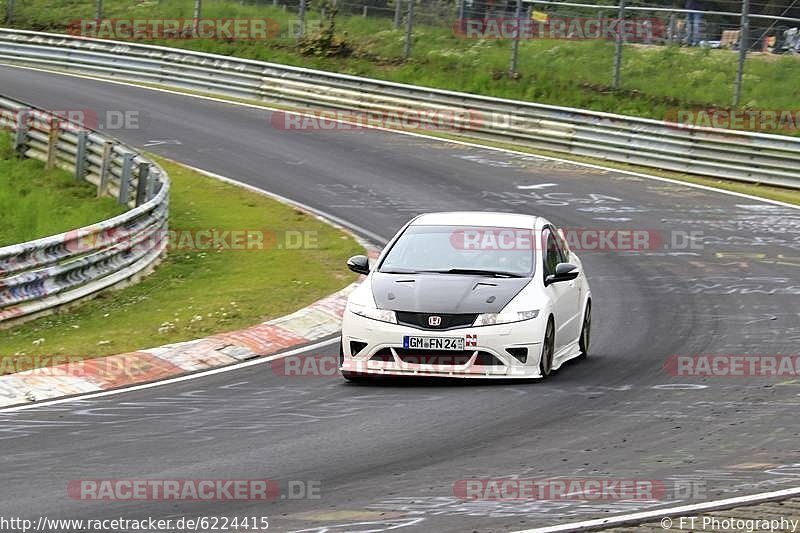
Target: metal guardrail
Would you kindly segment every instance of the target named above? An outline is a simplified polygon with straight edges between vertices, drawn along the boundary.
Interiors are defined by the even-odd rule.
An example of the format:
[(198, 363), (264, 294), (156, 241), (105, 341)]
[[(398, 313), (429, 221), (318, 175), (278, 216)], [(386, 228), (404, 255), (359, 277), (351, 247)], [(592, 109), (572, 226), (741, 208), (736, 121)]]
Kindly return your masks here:
[(35, 66), (262, 101), (290, 103), (302, 108), (343, 110), (352, 113), (402, 113), (414, 110), (424, 121), (426, 111), (439, 116), (444, 113), (470, 117), (458, 130), (462, 134), (524, 144), (538, 149), (693, 174), (795, 188), (800, 188), (800, 138), (765, 134), (694, 127), (647, 119), (447, 91), (231, 57), (128, 42), (102, 40), (0, 28), (0, 62)]
[(167, 174), (156, 164), (114, 140), (50, 113), (0, 96), (0, 129), (11, 130), (19, 156), (43, 160), (47, 167), (60, 167), (74, 174), (76, 180), (85, 180), (97, 186), (99, 195), (111, 195), (131, 209), (114, 218), (54, 236), (0, 248), (0, 323), (31, 316), (80, 299), (127, 280), (151, 267), (159, 259), (167, 244), (169, 181)]

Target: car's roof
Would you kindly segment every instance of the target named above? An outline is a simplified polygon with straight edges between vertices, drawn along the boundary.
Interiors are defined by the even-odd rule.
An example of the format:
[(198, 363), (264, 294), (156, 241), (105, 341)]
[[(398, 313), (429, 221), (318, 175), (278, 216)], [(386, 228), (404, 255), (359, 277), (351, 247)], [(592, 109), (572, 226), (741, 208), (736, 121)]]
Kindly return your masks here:
[(422, 214), (412, 221), (410, 225), (432, 225), (494, 227), (499, 227), (535, 229), (539, 217), (532, 215), (499, 212), (464, 211), (460, 212), (441, 212)]

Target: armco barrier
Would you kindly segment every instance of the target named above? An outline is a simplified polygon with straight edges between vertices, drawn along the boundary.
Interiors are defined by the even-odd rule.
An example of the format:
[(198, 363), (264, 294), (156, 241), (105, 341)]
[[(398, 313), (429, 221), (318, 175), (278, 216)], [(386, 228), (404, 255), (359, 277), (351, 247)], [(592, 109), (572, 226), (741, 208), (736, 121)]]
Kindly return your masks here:
[(800, 138), (774, 135), (682, 126), (660, 121), (433, 89), (231, 57), (149, 45), (16, 30), (0, 29), (0, 63), (21, 64), (263, 101), (290, 103), (302, 108), (329, 109), (369, 113), (401, 113), (412, 109), (422, 117), (426, 112), (472, 117), (462, 128), (468, 135), (517, 142), (539, 149), (675, 171), (736, 180), (800, 188)]
[(36, 314), (91, 295), (103, 289), (127, 280), (155, 264), (167, 245), (169, 177), (158, 165), (112, 139), (44, 111), (19, 102), (0, 97), (0, 129), (11, 130), (17, 152), (21, 156), (43, 160), (48, 167), (59, 167), (74, 173), (75, 179), (88, 181), (98, 187), (98, 194), (112, 196), (130, 210), (111, 219), (58, 235), (0, 248), (0, 323)]

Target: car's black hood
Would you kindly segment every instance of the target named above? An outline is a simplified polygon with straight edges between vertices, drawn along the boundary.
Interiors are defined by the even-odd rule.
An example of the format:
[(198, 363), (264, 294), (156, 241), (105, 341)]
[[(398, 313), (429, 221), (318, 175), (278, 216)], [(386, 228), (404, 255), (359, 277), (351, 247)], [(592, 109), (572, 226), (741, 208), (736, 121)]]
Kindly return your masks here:
[(500, 312), (529, 282), (530, 278), (497, 278), (482, 276), (439, 274), (393, 274), (374, 272), (372, 279), (372, 292), (378, 308), (397, 311), (439, 313), (489, 313)]

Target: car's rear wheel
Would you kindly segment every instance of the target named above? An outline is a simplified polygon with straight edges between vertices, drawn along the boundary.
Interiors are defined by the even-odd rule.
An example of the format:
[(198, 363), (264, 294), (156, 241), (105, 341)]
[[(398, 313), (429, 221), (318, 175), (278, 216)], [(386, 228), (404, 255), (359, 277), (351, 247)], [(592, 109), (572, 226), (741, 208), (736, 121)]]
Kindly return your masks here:
[(539, 365), (540, 373), (542, 378), (546, 378), (551, 374), (553, 358), (555, 337), (553, 321), (549, 319), (547, 326), (543, 342), (542, 352)]
[(589, 301), (586, 308), (579, 342), (580, 354), (580, 358), (584, 359), (588, 357), (588, 352), (590, 341), (591, 319), (591, 302)]

